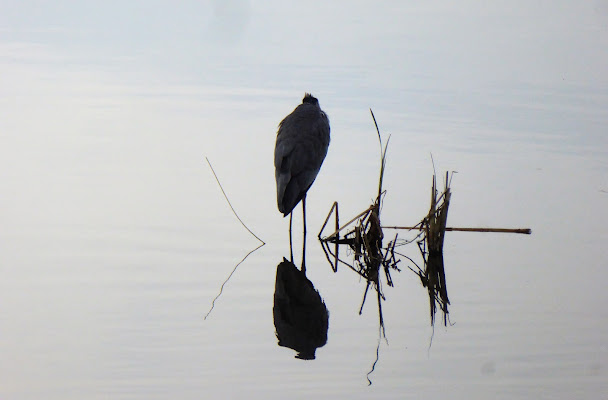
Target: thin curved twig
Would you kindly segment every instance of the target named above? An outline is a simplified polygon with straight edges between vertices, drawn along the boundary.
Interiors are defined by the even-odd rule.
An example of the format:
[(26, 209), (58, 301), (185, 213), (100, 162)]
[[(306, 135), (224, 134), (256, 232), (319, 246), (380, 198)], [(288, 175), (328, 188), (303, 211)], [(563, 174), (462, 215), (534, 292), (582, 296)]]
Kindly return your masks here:
[(259, 241), (263, 244), (264, 246), (265, 242), (252, 232), (245, 224), (238, 215), (232, 205), (228, 198), (210, 162), (208, 158), (206, 157), (205, 157), (208, 164), (221, 190), (226, 200), (232, 211), (241, 224), (245, 227), (245, 229)]
[(224, 190), (208, 158), (206, 156), (205, 158), (227, 202), (233, 213), (238, 220), (247, 231), (258, 240), (261, 244), (254, 249), (248, 252), (242, 260), (238, 263), (236, 265), (225, 281), (221, 284), (220, 290), (217, 296), (213, 299), (212, 304), (210, 309), (205, 316), (204, 319), (205, 321), (214, 308), (217, 300), (223, 292), (224, 287), (228, 282), (239, 266), (253, 253), (266, 244), (265, 242), (249, 229), (241, 219), (236, 212)]
[(257, 247), (249, 252), (234, 268), (227, 278), (222, 284), (220, 288), (220, 290), (217, 296), (213, 299), (212, 304), (210, 309), (207, 313), (204, 318), (205, 321), (214, 308), (216, 300), (221, 296), (224, 287), (232, 276), (236, 271), (240, 264), (242, 264), (248, 257), (250, 255), (261, 247), (264, 246), (264, 242)]

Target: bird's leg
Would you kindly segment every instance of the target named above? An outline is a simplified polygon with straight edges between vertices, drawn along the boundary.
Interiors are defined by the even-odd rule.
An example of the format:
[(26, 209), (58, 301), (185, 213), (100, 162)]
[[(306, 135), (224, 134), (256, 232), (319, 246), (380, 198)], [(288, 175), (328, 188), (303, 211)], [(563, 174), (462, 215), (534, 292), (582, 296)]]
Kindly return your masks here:
[(305, 207), (306, 201), (306, 194), (305, 194), (302, 200), (303, 218), (303, 247), (302, 264), (301, 271), (305, 274), (306, 270), (305, 261), (306, 237), (306, 205)]
[(290, 260), (293, 265), (293, 258), (292, 239), (292, 214), (290, 211), (289, 230), (289, 235), (290, 253)]

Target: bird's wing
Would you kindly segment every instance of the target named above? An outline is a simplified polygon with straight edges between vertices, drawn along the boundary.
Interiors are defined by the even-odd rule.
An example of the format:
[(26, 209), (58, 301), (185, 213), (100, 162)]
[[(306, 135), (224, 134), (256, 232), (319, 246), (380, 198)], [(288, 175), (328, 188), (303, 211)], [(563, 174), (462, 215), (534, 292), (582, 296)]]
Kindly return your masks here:
[(294, 112), (284, 119), (280, 125), (275, 150), (275, 175), (277, 182), (277, 198), (280, 211), (287, 215), (304, 196), (314, 181), (326, 156), (329, 143), (329, 124), (324, 114), (319, 115), (318, 110), (312, 119), (308, 115), (301, 116)]

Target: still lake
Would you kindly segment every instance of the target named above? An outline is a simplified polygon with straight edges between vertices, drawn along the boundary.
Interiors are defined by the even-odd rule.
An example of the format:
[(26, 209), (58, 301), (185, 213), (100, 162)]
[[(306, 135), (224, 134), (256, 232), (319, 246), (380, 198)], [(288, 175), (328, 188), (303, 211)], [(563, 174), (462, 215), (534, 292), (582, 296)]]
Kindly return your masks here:
[[(304, 4), (234, 1), (173, 7), (171, 3), (121, 5), (112, 2), (89, 5), (66, 2), (58, 5), (9, 2), (0, 22), (0, 399), (82, 399), (317, 398), (596, 399), (608, 397), (608, 251), (608, 135), (608, 4), (604, 1), (490, 5), (467, 2), (456, 6), (352, 2)], [(452, 325), (430, 327), (427, 292), (408, 268), (392, 275), (396, 287), (386, 288), (383, 309), (387, 340), (382, 340), (370, 387), (366, 377), (376, 357), (379, 334), (375, 299), (369, 296), (359, 316), (365, 282), (343, 266), (334, 274), (316, 238), (334, 200), (339, 202), (341, 222), (354, 217), (375, 199), (379, 169), (379, 147), (370, 107), (389, 146), (382, 217), (384, 225), (414, 225), (428, 213), (432, 172), (454, 171), (448, 226), (532, 229), (532, 235), (447, 232), (444, 253)], [(288, 223), (277, 210), (273, 158), (277, 124), (300, 103), (305, 92), (313, 92), (330, 118), (332, 140), (327, 158), (307, 198), (307, 274), (330, 310), (328, 341), (310, 362), (293, 358), (296, 352), (277, 345), (272, 309), (276, 267), (289, 252)], [(238, 266), (207, 320), (205, 316), (229, 273), (258, 243), (234, 217), (204, 158), (208, 156), (235, 210), (251, 230), (267, 243)], [(294, 214), (294, 243), (301, 243), (301, 207)], [(402, 250), (412, 258), (420, 257), (415, 243)]]

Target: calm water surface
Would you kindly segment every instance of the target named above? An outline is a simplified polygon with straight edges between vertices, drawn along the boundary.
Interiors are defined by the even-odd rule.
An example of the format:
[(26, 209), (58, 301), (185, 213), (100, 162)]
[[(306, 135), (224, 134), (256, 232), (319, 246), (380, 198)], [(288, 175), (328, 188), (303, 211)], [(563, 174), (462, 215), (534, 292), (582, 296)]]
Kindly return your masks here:
[[(261, 5), (237, 1), (203, 6), (191, 3), (179, 10), (170, 4), (84, 6), (80, 2), (57, 5), (10, 3), (0, 20), (0, 353), (0, 399), (335, 398), (600, 399), (608, 394), (607, 232), (608, 176), (608, 75), (608, 6), (607, 2), (511, 4), (500, 7), (465, 3), (453, 8), (387, 3), (372, 6), (349, 2), (294, 6), (280, 2)], [(531, 227), (532, 236), (448, 232), (444, 250), (453, 326), (430, 328), (426, 293), (409, 269), (393, 275), (395, 287), (386, 289), (383, 306), (388, 343), (383, 340), (370, 388), (365, 377), (376, 357), (379, 318), (372, 297), (358, 316), (365, 283), (343, 267), (334, 275), (315, 238), (333, 201), (338, 201), (343, 222), (370, 205), (377, 188), (379, 146), (368, 108), (372, 107), (384, 134), (391, 134), (382, 217), (386, 225), (416, 224), (427, 213), (434, 158), (436, 172), (455, 171), (449, 226)], [(300, 102), (305, 90), (314, 93), (331, 119), (332, 139), (329, 154), (308, 198), (308, 273), (330, 310), (329, 339), (314, 361), (295, 360), (293, 351), (277, 346), (272, 312), (276, 265), (288, 254), (287, 221), (276, 211), (273, 154), (277, 123)], [(240, 260), (259, 243), (234, 218), (203, 157), (209, 157), (239, 215), (267, 244), (248, 258), (233, 275), (208, 319), (203, 319), (224, 280)], [(299, 208), (295, 215), (296, 244), (301, 238)], [(413, 244), (403, 251), (414, 258), (418, 251)]]

